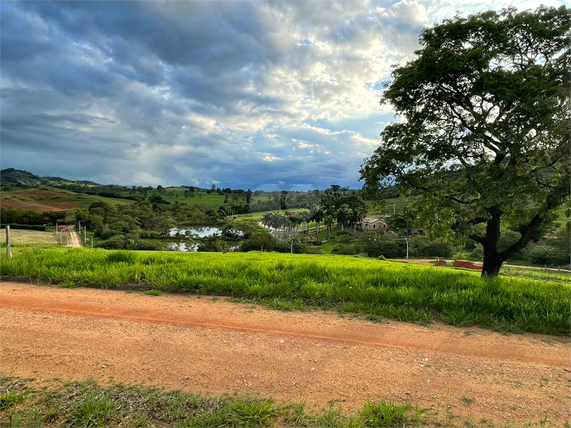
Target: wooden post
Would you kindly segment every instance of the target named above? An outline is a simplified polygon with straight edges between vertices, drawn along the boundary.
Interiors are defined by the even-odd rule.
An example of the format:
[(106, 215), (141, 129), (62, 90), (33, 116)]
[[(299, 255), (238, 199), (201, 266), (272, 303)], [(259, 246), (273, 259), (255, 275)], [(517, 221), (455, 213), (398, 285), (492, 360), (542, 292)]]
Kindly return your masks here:
[(12, 258), (11, 244), (10, 241), (10, 227), (8, 224), (6, 227), (6, 246), (7, 258), (10, 259)]

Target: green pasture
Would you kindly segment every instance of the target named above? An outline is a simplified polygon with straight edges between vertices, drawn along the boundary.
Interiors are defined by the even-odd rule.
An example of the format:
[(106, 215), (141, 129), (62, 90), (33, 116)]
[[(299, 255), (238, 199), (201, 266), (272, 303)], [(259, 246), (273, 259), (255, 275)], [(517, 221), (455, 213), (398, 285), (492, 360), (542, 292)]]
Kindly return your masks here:
[[(11, 244), (16, 246), (25, 245), (60, 245), (58, 239), (54, 231), (43, 231), (25, 230), (11, 229)], [(6, 233), (5, 229), (0, 229), (0, 244), (6, 244)], [(63, 233), (63, 242), (65, 245), (65, 237), (69, 234)]]
[(55, 248), (47, 250), (24, 249), (11, 260), (2, 259), (1, 270), (2, 278), (16, 277), (69, 286), (97, 286), (105, 288), (139, 286), (143, 289), (225, 295), (255, 300), (280, 309), (317, 307), (361, 315), (375, 321), (387, 318), (426, 324), (435, 321), (462, 326), (474, 325), (504, 331), (545, 333), (557, 335), (570, 335), (570, 297), (571, 285), (567, 283), (508, 277), (483, 280), (478, 272), (473, 272), (346, 256), (318, 255), (295, 255), (272, 253), (183, 253), (137, 252)]

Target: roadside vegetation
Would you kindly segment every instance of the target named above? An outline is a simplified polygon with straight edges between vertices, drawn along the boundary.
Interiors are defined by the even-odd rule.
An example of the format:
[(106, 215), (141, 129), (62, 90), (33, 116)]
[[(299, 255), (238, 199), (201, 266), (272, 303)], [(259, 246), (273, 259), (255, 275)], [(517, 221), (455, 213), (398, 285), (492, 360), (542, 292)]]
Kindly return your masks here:
[(571, 319), (569, 310), (571, 285), (567, 283), (507, 277), (480, 279), (478, 273), (371, 259), (320, 255), (294, 255), (253, 252), (246, 254), (141, 252), (54, 248), (46, 250), (24, 249), (11, 260), (1, 260), (2, 279), (19, 278), (68, 286), (96, 286), (104, 288), (134, 287), (142, 289), (224, 295), (249, 299), (280, 309), (320, 308), (361, 315), (373, 321), (379, 321), (386, 318), (425, 324), (435, 321), (461, 326), (479, 326), (507, 332), (530, 332), (569, 336)]
[(81, 427), (90, 428), (112, 426), (150, 427), (158, 426), (211, 427), (320, 427), (343, 426), (358, 428), (367, 427), (422, 426), (425, 412), (406, 403), (382, 402), (365, 402), (361, 410), (353, 413), (345, 413), (341, 407), (329, 407), (320, 411), (307, 411), (304, 401), (297, 403), (277, 403), (271, 398), (254, 395), (226, 395), (215, 397), (204, 396), (178, 390), (169, 391), (153, 387), (118, 384), (103, 388), (94, 381), (70, 382), (61, 385), (35, 389), (29, 381), (3, 377), (0, 387), (2, 400), (0, 423), (3, 427), (38, 427), (42, 426), (63, 427)]

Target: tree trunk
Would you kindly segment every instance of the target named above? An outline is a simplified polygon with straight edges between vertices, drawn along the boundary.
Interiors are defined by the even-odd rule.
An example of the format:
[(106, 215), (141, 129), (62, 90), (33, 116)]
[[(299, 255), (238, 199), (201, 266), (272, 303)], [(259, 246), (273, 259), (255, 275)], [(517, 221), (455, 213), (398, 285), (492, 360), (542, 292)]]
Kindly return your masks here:
[(483, 262), (483, 266), (481, 276), (484, 277), (494, 277), (498, 276), (501, 267), (504, 261), (498, 253), (498, 244), (500, 235), (501, 219), (501, 212), (498, 206), (494, 206), (487, 211), (493, 216), (487, 221), (486, 234), (484, 242), (482, 242), (484, 255)]
[(533, 218), (522, 230), (520, 239), (502, 252), (498, 252), (498, 246), (500, 234), (501, 218), (501, 211), (498, 205), (486, 210), (493, 216), (487, 220), (486, 236), (470, 235), (470, 238), (482, 244), (484, 256), (483, 260), (482, 277), (497, 277), (503, 263), (518, 251), (524, 248), (531, 239), (534, 233), (543, 221), (543, 217), (537, 213)]
[(483, 246), (484, 248), (483, 266), (481, 275), (484, 279), (484, 277), (494, 277), (498, 276), (500, 270), (503, 263), (503, 261), (497, 252), (497, 243), (496, 246), (486, 245)]

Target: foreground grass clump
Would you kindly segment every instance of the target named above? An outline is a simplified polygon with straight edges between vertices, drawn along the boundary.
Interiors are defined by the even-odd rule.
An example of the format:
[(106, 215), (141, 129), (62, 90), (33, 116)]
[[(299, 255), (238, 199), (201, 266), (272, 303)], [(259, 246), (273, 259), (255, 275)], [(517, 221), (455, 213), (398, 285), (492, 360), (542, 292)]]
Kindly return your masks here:
[(425, 412), (411, 409), (410, 405), (380, 402), (366, 402), (360, 412), (345, 416), (341, 409), (329, 408), (317, 414), (306, 412), (304, 403), (277, 405), (272, 399), (252, 396), (223, 396), (211, 398), (180, 391), (166, 391), (157, 388), (117, 384), (104, 389), (93, 381), (68, 383), (62, 386), (30, 390), (26, 381), (3, 378), (0, 384), (2, 392), (17, 389), (32, 391), (18, 405), (4, 406), (0, 409), (0, 424), (4, 427), (28, 427), (33, 426), (80, 427), (89, 428), (115, 426), (150, 427), (155, 426), (208, 427), (268, 427), (272, 426), (287, 427), (328, 427), (332, 426), (363, 427), (383, 427), (420, 425), (420, 417)]
[(80, 286), (93, 285), (105, 288), (135, 286), (161, 291), (191, 292), (205, 294), (219, 294), (258, 300), (278, 309), (295, 310), (305, 307), (318, 307), (362, 315), (371, 320), (376, 321), (386, 318), (423, 323), (428, 323), (434, 320), (461, 326), (475, 325), (504, 331), (545, 333), (559, 335), (570, 335), (570, 285), (566, 283), (502, 277), (483, 281), (478, 273), (353, 257), (321, 255), (293, 255), (270, 253), (189, 253), (137, 252), (58, 248), (46, 250), (24, 250), (10, 260), (2, 260), (1, 269), (2, 277), (23, 277), (44, 282)]

